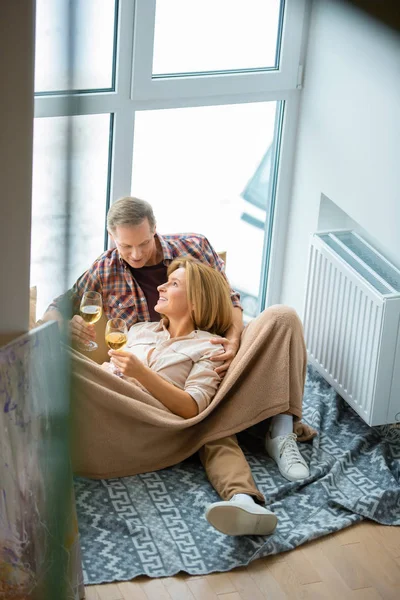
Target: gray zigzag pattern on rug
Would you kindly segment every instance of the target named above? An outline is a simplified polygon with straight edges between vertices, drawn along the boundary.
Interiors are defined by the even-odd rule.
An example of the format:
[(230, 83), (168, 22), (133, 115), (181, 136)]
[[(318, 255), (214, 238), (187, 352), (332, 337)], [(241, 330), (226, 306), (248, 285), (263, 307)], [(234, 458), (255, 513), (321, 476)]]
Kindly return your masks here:
[(278, 527), (272, 536), (227, 537), (212, 528), (204, 518), (205, 506), (219, 499), (209, 482), (196, 456), (169, 469), (126, 478), (105, 480), (74, 479), (82, 550), (85, 584), (128, 580), (140, 575), (153, 577), (170, 576), (182, 571), (195, 575), (227, 571), (261, 557), (290, 550), (306, 542), (347, 527), (368, 517), (382, 524), (400, 525), (400, 430), (386, 426), (370, 428), (360, 418), (336, 393), (313, 368), (309, 366), (304, 397), (304, 420), (318, 430), (319, 434), (310, 444), (300, 444), (300, 451), (312, 470), (310, 476), (305, 482), (292, 483), (283, 479), (274, 462), (265, 454), (262, 441), (264, 426), (258, 425), (238, 436), (251, 467), (255, 481), (266, 497), (268, 505), (278, 515)]

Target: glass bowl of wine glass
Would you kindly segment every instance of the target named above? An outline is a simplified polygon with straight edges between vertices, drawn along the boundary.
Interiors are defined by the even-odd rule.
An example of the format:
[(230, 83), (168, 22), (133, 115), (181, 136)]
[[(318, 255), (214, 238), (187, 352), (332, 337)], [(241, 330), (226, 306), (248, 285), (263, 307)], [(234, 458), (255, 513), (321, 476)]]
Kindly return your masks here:
[[(124, 319), (120, 318), (109, 319), (106, 325), (105, 336), (105, 340), (108, 347), (113, 350), (120, 350), (127, 342), (128, 330), (127, 325)], [(113, 365), (112, 366), (113, 373), (122, 377), (122, 373)]]
[[(89, 324), (94, 324), (99, 320), (102, 314), (102, 298), (99, 292), (91, 291), (86, 291), (82, 297), (80, 307), (80, 314), (84, 321)], [(89, 352), (98, 348), (98, 344), (92, 340), (87, 342), (80, 342), (78, 345), (79, 349)]]

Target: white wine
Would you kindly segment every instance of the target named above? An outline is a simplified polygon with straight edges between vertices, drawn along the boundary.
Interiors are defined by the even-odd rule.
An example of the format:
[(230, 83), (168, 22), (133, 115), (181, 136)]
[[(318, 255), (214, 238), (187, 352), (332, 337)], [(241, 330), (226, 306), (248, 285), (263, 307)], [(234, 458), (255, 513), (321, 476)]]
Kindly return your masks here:
[(109, 348), (114, 350), (118, 350), (122, 348), (126, 343), (127, 341), (127, 337), (124, 333), (118, 332), (111, 332), (106, 335), (106, 342)]
[(85, 322), (90, 323), (92, 324), (97, 322), (100, 318), (102, 313), (102, 310), (101, 306), (93, 305), (86, 305), (80, 308), (81, 315)]

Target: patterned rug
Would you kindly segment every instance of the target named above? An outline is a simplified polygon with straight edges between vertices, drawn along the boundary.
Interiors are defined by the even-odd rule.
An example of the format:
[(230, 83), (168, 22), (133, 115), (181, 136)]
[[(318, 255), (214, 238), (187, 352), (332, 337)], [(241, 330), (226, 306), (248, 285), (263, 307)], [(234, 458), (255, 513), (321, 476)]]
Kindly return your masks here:
[(138, 476), (100, 481), (76, 477), (75, 486), (83, 559), (85, 584), (128, 580), (140, 575), (153, 577), (172, 576), (181, 571), (195, 575), (226, 571), (249, 564), (254, 559), (292, 549), (308, 541), (341, 529), (368, 518), (383, 524), (400, 525), (400, 430), (385, 426), (369, 428), (320, 376), (313, 368), (309, 367), (304, 398), (304, 420), (319, 431), (319, 436), (310, 443), (300, 445), (301, 452), (311, 469), (310, 478), (303, 483), (292, 483), (282, 478), (275, 464), (263, 451), (261, 427), (255, 427), (239, 436), (257, 484), (278, 517), (278, 527), (272, 536), (229, 537), (213, 529), (203, 517), (207, 504), (219, 499), (206, 477), (196, 456), (171, 468)]

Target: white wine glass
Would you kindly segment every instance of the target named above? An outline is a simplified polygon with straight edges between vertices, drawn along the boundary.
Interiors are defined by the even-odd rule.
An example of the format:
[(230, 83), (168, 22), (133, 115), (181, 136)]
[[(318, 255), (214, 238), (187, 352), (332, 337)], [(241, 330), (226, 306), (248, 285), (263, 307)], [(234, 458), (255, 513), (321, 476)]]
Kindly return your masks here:
[[(128, 329), (127, 324), (125, 320), (121, 318), (114, 318), (109, 320), (106, 325), (105, 336), (105, 340), (108, 347), (113, 350), (120, 350), (127, 342), (128, 333)], [(121, 377), (122, 373), (118, 369), (112, 362), (111, 367), (114, 374)]]
[[(102, 314), (102, 298), (99, 292), (92, 291), (88, 291), (83, 294), (80, 306), (80, 314), (86, 323), (93, 324), (99, 320)], [(98, 348), (98, 344), (92, 340), (88, 342), (80, 342), (78, 345), (79, 349), (90, 352)]]

